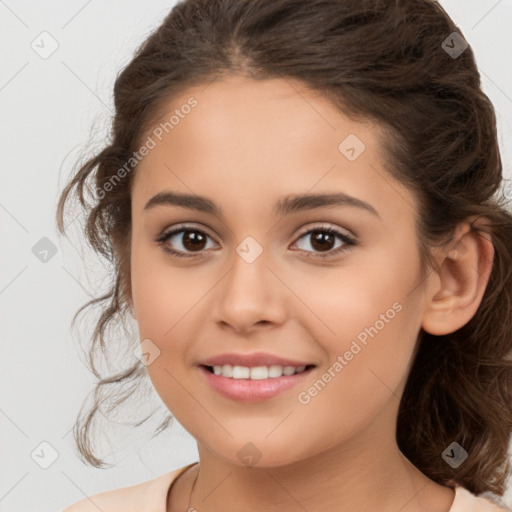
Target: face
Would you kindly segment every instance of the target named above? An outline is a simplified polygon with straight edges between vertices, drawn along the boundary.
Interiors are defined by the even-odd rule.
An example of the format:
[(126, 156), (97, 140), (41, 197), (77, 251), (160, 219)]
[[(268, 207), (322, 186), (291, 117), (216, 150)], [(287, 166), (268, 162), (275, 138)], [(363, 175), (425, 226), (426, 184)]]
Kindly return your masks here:
[[(167, 120), (177, 108), (182, 113), (171, 129), (148, 132), (155, 143), (140, 163), (132, 187), (131, 283), (134, 312), (147, 357), (147, 370), (154, 387), (173, 415), (202, 445), (225, 460), (241, 465), (244, 451), (252, 451), (266, 466), (285, 465), (328, 450), (360, 449), (366, 439), (388, 442), (395, 436), (396, 413), (421, 324), (425, 284), (421, 278), (415, 224), (415, 198), (386, 172), (378, 126), (352, 121), (322, 97), (289, 80), (256, 81), (231, 76), (185, 92), (169, 101)], [(250, 381), (262, 387), (271, 380), (285, 379), (292, 386), (266, 398), (247, 399), (223, 395), (210, 382), (228, 377), (207, 375), (201, 361), (225, 353), (246, 354), (264, 353), (314, 366), (302, 375)], [(202, 196), (220, 209), (214, 213), (169, 202), (148, 202), (158, 194), (167, 193)], [(291, 196), (348, 195), (351, 199), (337, 202), (290, 201)], [(182, 108), (192, 96), (198, 103), (192, 108)], [(225, 387), (232, 390), (234, 378)]]

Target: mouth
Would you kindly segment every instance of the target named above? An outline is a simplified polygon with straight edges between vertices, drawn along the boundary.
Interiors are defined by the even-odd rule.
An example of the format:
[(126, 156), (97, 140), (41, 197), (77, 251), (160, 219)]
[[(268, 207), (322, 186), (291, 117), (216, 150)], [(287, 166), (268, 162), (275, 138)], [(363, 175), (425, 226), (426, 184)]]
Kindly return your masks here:
[(209, 372), (216, 375), (234, 379), (240, 379), (261, 380), (277, 378), (284, 376), (289, 376), (305, 372), (316, 366), (312, 364), (297, 366), (298, 367), (290, 366), (273, 365), (263, 366), (255, 366), (251, 367), (238, 365), (227, 365), (216, 365), (212, 366), (206, 365), (199, 365)]
[(251, 403), (265, 401), (291, 389), (303, 381), (313, 372), (317, 365), (309, 364), (296, 367), (275, 365), (250, 367), (233, 365), (216, 365), (212, 366), (200, 364), (199, 367), (207, 382), (216, 392), (229, 399), (241, 402)]

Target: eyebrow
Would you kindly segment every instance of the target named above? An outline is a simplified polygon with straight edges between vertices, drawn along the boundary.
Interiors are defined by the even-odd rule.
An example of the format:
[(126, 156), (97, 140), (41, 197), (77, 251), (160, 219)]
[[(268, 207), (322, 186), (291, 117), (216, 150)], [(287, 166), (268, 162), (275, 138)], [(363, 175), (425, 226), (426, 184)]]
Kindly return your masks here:
[[(341, 192), (336, 193), (324, 193), (305, 195), (291, 195), (281, 198), (275, 205), (273, 211), (274, 215), (285, 215), (296, 212), (331, 206), (350, 206), (365, 210), (380, 218), (379, 214), (373, 206), (364, 201)], [(222, 208), (212, 200), (202, 196), (168, 191), (164, 191), (155, 195), (148, 201), (144, 207), (144, 211), (149, 210), (161, 205), (171, 205), (178, 206), (211, 214), (223, 218), (223, 213)]]

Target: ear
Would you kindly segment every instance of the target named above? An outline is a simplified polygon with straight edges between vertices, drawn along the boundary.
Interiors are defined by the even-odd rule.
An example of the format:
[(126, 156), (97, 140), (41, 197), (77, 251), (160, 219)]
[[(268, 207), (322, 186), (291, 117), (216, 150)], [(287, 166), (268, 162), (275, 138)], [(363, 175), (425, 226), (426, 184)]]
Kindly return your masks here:
[(478, 231), (479, 225), (485, 219), (476, 217), (477, 220), (469, 220), (459, 225), (453, 240), (448, 247), (443, 250), (437, 260), (439, 272), (432, 272), (431, 284), (428, 288), (427, 300), (422, 321), (422, 329), (434, 335), (444, 335), (455, 331), (469, 322), (476, 312), (481, 302), (491, 273), (494, 254), (494, 249), (490, 233)]

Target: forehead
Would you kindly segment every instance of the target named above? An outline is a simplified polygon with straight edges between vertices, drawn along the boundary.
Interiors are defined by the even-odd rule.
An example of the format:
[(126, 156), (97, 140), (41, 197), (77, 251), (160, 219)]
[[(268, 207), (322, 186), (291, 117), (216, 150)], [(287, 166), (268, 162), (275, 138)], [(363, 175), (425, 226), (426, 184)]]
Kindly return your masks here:
[[(376, 124), (356, 122), (345, 115), (324, 97), (293, 80), (278, 79), (259, 81), (238, 77), (228, 77), (189, 89), (169, 100), (157, 124), (148, 132), (156, 144), (138, 165), (133, 190), (133, 203), (139, 211), (151, 196), (167, 189), (219, 198), (218, 202), (236, 200), (248, 210), (286, 195), (313, 192), (342, 191), (374, 205), (377, 209), (400, 215), (413, 213), (413, 199), (409, 191), (393, 180), (385, 169), (381, 130)], [(191, 103), (191, 97), (196, 103), (193, 108), (183, 108)], [(173, 123), (163, 124), (174, 116)]]

